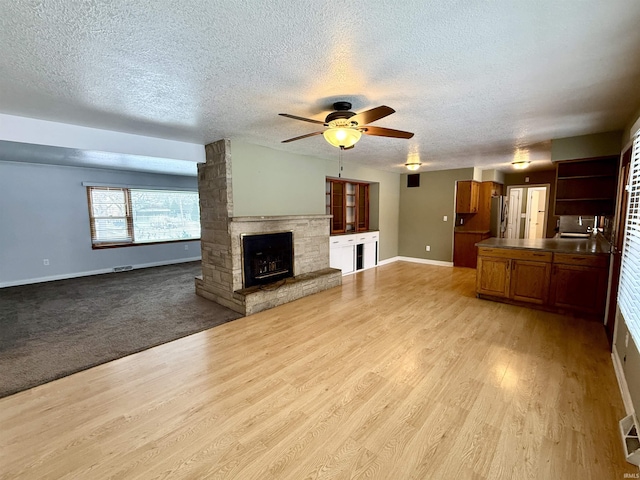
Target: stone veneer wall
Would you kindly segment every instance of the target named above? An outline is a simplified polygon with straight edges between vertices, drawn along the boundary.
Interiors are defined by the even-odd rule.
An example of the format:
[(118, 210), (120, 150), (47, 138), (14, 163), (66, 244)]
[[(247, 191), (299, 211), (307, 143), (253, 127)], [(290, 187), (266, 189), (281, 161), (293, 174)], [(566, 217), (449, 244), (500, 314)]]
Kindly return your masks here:
[[(246, 315), (290, 301), (341, 284), (341, 271), (329, 268), (329, 249), (330, 215), (310, 215), (255, 217), (233, 217), (230, 141), (225, 139), (206, 146), (206, 164), (198, 164), (198, 175), (201, 221), (202, 277), (196, 278), (196, 290), (197, 294)], [(294, 281), (285, 282), (275, 289), (243, 289), (242, 278), (241, 233), (267, 233), (279, 231), (293, 231), (294, 245)]]

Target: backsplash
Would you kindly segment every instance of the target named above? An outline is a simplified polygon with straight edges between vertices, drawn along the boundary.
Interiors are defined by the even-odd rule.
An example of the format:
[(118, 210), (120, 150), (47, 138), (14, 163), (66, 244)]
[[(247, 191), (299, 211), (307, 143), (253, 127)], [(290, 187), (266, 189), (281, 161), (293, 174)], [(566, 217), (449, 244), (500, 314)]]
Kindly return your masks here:
[(588, 233), (592, 232), (597, 218), (597, 226), (602, 235), (610, 242), (611, 238), (613, 220), (613, 216), (601, 216), (597, 217), (591, 216), (559, 216), (558, 229), (559, 233), (567, 232), (578, 233)]

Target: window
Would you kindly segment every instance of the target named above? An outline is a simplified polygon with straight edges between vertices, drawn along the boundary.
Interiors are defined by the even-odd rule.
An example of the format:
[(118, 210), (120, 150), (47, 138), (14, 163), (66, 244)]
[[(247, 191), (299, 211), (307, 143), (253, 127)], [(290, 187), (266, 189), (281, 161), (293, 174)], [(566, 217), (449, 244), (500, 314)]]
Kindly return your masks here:
[(341, 180), (337, 179), (327, 179), (326, 184), (326, 213), (333, 216), (331, 223), (331, 234), (340, 233), (352, 233), (369, 230), (369, 184), (365, 183)]
[(635, 342), (640, 345), (640, 132), (634, 138), (627, 190), (628, 196), (628, 208), (626, 222), (625, 239), (622, 257), (622, 263), (618, 299), (620, 309)]
[(196, 240), (200, 238), (199, 198), (197, 192), (124, 188), (114, 187), (87, 187), (92, 244), (94, 248), (187, 240)]

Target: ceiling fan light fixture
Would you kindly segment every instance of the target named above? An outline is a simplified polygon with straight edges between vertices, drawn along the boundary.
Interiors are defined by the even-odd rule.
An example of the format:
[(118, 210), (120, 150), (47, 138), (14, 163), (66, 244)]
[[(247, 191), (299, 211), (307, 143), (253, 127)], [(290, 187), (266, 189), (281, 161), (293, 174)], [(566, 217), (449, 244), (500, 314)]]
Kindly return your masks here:
[(349, 148), (355, 145), (360, 139), (362, 134), (358, 129), (347, 127), (331, 127), (322, 132), (326, 141), (333, 146), (340, 148)]
[(527, 169), (531, 162), (529, 161), (515, 161), (517, 162), (512, 162), (512, 165), (514, 169), (519, 170)]

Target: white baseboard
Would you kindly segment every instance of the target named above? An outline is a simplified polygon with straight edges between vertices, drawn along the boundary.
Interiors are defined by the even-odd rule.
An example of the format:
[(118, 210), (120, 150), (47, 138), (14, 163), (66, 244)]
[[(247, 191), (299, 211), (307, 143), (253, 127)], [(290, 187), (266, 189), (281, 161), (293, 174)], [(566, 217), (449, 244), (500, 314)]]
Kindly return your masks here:
[(453, 262), (440, 261), (436, 260), (424, 259), (412, 257), (398, 256), (382, 261), (378, 264), (380, 265), (385, 263), (389, 263), (397, 261), (403, 261), (415, 263), (434, 265), (438, 266), (442, 266), (453, 267)]
[(620, 360), (615, 344), (613, 347), (612, 358), (614, 369), (622, 397), (625, 409), (627, 415), (634, 413), (634, 408), (633, 404), (626, 380), (623, 367)]
[[(32, 284), (80, 277), (110, 273), (114, 273), (115, 266), (113, 267), (96, 270), (80, 272), (76, 272), (36, 278), (19, 280), (18, 281), (2, 282), (0, 284), (0, 288)], [(132, 269), (139, 269), (160, 266), (197, 261), (201, 261), (201, 256), (194, 257), (170, 260), (132, 265)]]

